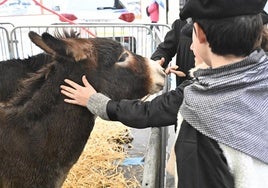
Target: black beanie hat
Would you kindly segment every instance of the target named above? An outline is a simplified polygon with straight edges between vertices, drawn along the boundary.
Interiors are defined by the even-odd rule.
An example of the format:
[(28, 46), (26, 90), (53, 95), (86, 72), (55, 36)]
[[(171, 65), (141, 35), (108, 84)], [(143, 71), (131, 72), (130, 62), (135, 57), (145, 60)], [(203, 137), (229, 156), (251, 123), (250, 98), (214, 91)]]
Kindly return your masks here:
[(263, 24), (267, 24), (268, 22), (268, 15), (266, 11), (265, 13), (264, 9), (261, 13), (261, 17), (262, 17)]
[(180, 13), (180, 17), (183, 21), (184, 20), (190, 17), (190, 18), (199, 19), (218, 19), (237, 16), (244, 15), (258, 14), (258, 13), (262, 12), (267, 1), (268, 0), (188, 0), (184, 6)]
[[(192, 21), (191, 23), (188, 23), (183, 26), (181, 30), (182, 34), (188, 37), (192, 37), (193, 25)], [(268, 15), (266, 11), (265, 13), (264, 9), (261, 13), (262, 21), (263, 21), (263, 25), (267, 24), (268, 22)]]

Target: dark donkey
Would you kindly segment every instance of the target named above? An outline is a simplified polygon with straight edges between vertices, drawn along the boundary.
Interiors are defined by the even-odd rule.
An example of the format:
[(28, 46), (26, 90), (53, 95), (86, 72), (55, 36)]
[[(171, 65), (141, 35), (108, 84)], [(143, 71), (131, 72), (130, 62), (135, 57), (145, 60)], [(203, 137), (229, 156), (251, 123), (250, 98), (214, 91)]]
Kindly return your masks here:
[(34, 43), (46, 51), (53, 54), (53, 60), (45, 65), (30, 77), (21, 82), (20, 89), (4, 108), (0, 108), (0, 186), (7, 188), (56, 188), (61, 187), (70, 169), (78, 159), (94, 126), (95, 117), (85, 108), (75, 105), (66, 104), (63, 100), (65, 97), (60, 94), (60, 86), (65, 78), (71, 79), (81, 84), (81, 76), (85, 75), (91, 84), (99, 91), (114, 99), (129, 98), (127, 99), (140, 98), (149, 93), (154, 93), (163, 88), (165, 75), (161, 66), (156, 63), (151, 63), (149, 59), (140, 56), (132, 53), (124, 49), (120, 43), (109, 39), (95, 38), (90, 39), (72, 38), (56, 38), (45, 32), (41, 37), (34, 32), (30, 32), (29, 36)]
[(9, 100), (13, 95), (17, 91), (19, 83), (19, 80), (30, 76), (30, 73), (36, 72), (38, 70), (45, 64), (52, 61), (52, 56), (48, 54), (42, 53), (27, 58), (25, 59), (12, 59), (0, 62), (0, 102), (5, 102)]
[[(31, 77), (31, 73), (33, 73), (40, 69), (43, 65), (48, 63), (52, 61), (52, 56), (50, 55), (55, 53), (49, 47), (45, 46), (43, 48), (48, 53), (42, 53), (35, 55), (29, 57), (24, 59), (12, 59), (0, 62), (0, 102), (1, 104), (1, 101), (3, 106), (5, 101), (6, 102), (17, 92), (19, 83), (20, 80), (29, 77)], [(76, 32), (72, 32), (68, 33), (67, 31), (63, 31), (63, 33), (60, 33), (57, 29), (55, 32), (55, 36), (59, 36), (60, 37), (64, 36), (66, 38), (77, 38), (80, 36)]]

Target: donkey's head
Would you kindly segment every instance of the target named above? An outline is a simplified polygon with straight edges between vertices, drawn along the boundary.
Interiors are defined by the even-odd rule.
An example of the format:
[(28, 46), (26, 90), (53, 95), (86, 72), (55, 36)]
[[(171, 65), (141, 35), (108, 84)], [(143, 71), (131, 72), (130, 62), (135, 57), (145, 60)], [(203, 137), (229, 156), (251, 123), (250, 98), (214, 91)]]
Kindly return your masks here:
[(56, 59), (61, 58), (72, 59), (72, 61), (83, 68), (84, 73), (89, 81), (95, 88), (96, 90), (105, 94), (114, 99), (127, 98), (131, 99), (136, 98), (140, 98), (148, 94), (152, 94), (161, 90), (164, 86), (165, 74), (162, 67), (159, 64), (149, 60), (149, 59), (133, 53), (123, 48), (123, 46), (118, 42), (111, 39), (103, 38), (87, 38), (89, 39), (75, 37), (71, 38), (65, 37), (54, 37), (48, 33), (44, 33), (40, 36), (34, 32), (30, 32), (29, 36), (32, 42), (48, 53), (54, 55)]

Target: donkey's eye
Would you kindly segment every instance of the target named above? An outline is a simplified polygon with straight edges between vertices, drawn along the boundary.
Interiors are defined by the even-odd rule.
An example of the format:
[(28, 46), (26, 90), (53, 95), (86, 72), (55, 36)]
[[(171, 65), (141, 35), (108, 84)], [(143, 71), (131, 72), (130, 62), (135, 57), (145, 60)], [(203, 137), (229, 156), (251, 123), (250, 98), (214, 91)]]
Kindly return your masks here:
[(129, 55), (127, 54), (129, 53), (123, 53), (119, 58), (118, 62), (124, 62)]

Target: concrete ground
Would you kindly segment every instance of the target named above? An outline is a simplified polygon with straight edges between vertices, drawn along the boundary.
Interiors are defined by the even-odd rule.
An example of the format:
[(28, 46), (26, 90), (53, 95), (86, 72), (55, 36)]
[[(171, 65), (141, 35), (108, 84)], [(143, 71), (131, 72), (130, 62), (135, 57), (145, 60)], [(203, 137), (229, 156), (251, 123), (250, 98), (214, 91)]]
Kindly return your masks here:
[[(134, 140), (130, 143), (131, 147), (127, 149), (128, 153), (128, 157), (121, 166), (123, 168), (124, 172), (126, 178), (134, 177), (142, 184), (143, 175), (144, 163), (144, 158), (148, 144), (150, 136), (151, 131), (151, 127), (146, 129), (131, 129), (131, 133)], [(169, 137), (167, 146), (166, 151), (167, 149), (167, 157), (169, 156), (170, 148), (172, 147), (174, 138), (174, 128), (172, 125), (168, 130)], [(165, 182), (165, 186), (162, 188), (174, 188), (174, 180), (173, 176), (166, 173)]]

